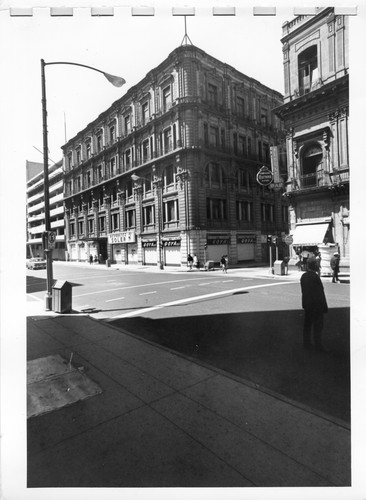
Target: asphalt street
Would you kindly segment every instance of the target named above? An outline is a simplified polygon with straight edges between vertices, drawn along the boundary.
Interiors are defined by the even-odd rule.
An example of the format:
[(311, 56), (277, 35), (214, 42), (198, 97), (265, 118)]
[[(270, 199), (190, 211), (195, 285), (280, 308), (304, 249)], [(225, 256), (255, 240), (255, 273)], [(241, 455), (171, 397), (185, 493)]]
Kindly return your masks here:
[[(302, 315), (299, 279), (290, 280), (242, 273), (202, 272), (138, 272), (107, 269), (103, 266), (78, 267), (54, 263), (54, 278), (73, 282), (73, 310), (87, 312), (95, 319), (102, 319), (133, 334), (181, 353), (203, 364), (221, 369), (226, 373), (252, 382), (265, 390), (276, 393), (346, 422), (350, 421), (349, 302), (349, 284), (335, 285), (328, 279), (323, 280), (329, 307), (324, 329), (324, 343), (329, 353), (302, 352)], [(45, 287), (45, 271), (27, 272), (28, 300), (43, 300)]]

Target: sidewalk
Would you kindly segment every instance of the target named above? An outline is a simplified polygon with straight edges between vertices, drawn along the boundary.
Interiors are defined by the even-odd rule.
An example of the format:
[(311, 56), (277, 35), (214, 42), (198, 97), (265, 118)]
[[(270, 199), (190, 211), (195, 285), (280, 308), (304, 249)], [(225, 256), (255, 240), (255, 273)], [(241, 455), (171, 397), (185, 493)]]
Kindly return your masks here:
[[(28, 419), (28, 487), (208, 487), (345, 486), (350, 485), (350, 431), (346, 424), (324, 415), (316, 415), (312, 410), (221, 371), (97, 321), (85, 315), (60, 315), (42, 312), (42, 302), (28, 302), (28, 361), (58, 355), (64, 359), (64, 365), (100, 388), (93, 395), (58, 409)], [(66, 391), (71, 397), (79, 388), (69, 384)], [(57, 401), (57, 390), (53, 384), (51, 393)], [(52, 383), (53, 377), (43, 379), (42, 384)]]

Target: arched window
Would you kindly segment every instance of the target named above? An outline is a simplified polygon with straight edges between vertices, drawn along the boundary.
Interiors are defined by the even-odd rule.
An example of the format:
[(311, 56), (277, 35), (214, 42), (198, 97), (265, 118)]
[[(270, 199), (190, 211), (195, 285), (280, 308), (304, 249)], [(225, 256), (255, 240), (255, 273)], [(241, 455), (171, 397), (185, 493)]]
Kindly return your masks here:
[(304, 51), (298, 55), (298, 61), (299, 90), (300, 95), (306, 94), (312, 90), (312, 86), (315, 84), (319, 77), (318, 69), (317, 52), (317, 47), (318, 46), (314, 45), (304, 50)]
[(316, 186), (318, 182), (318, 173), (321, 168), (323, 156), (322, 149), (318, 143), (314, 143), (304, 148), (302, 155), (302, 187), (309, 187)]

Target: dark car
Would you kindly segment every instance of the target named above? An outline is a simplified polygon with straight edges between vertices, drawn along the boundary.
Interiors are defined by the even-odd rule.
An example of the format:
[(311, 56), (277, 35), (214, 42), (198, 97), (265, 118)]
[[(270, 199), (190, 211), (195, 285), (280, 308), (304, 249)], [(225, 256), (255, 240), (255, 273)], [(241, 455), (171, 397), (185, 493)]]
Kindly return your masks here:
[(30, 258), (26, 263), (27, 270), (28, 269), (33, 269), (31, 270), (42, 269), (46, 269), (46, 261), (42, 258)]

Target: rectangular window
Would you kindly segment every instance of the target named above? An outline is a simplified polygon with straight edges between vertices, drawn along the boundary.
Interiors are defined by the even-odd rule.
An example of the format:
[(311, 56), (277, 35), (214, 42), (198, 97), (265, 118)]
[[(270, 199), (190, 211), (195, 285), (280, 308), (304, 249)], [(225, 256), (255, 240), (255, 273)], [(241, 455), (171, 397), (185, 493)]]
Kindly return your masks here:
[(109, 128), (110, 143), (112, 144), (114, 143), (116, 138), (115, 131), (115, 127), (114, 125)]
[(76, 163), (78, 166), (81, 162), (81, 152), (80, 148), (76, 150)]
[(226, 140), (225, 133), (225, 129), (222, 128), (221, 131), (221, 146), (222, 150), (225, 150), (226, 146)]
[(111, 220), (112, 226), (112, 231), (117, 231), (119, 228), (119, 214), (117, 213), (113, 214), (112, 214)]
[(147, 173), (143, 181), (143, 192), (145, 196), (149, 194), (151, 194), (152, 188), (152, 175)]
[(126, 115), (124, 118), (124, 130), (126, 135), (130, 133), (131, 131), (131, 120), (130, 115)]
[(207, 146), (209, 145), (208, 127), (208, 124), (206, 123), (204, 123), (204, 145)]
[(262, 107), (261, 110), (261, 123), (263, 127), (267, 127), (268, 125), (268, 113), (267, 109), (266, 109)]
[(100, 165), (97, 167), (98, 175), (98, 180), (100, 183), (103, 179), (103, 167), (104, 166)]
[(163, 134), (164, 144), (164, 153), (167, 153), (172, 150), (172, 134), (170, 126), (168, 129), (164, 130), (164, 136)]
[(102, 150), (103, 145), (103, 141), (102, 134), (98, 134), (97, 137), (97, 152), (101, 152)]
[(89, 219), (88, 222), (88, 230), (89, 234), (95, 233), (94, 232), (94, 219)]
[(237, 155), (238, 153), (238, 137), (237, 133), (234, 132), (233, 135), (233, 146), (234, 154)]
[(175, 185), (176, 180), (175, 175), (175, 169), (172, 165), (168, 167), (167, 167), (164, 172), (164, 185), (165, 187), (173, 185)]
[(248, 137), (248, 158), (251, 158), (252, 156), (252, 141), (250, 137)]
[(262, 161), (263, 157), (262, 150), (262, 141), (259, 140), (258, 143), (258, 157), (259, 161)]
[(212, 84), (208, 84), (207, 91), (208, 89), (208, 100), (211, 105), (215, 107), (217, 107), (218, 101), (218, 97), (217, 86), (216, 86)]
[(104, 216), (100, 216), (99, 219), (99, 231), (104, 232), (106, 229), (106, 217)]
[(274, 220), (274, 206), (271, 204), (267, 204), (265, 203), (261, 205), (262, 211), (262, 215), (261, 213), (262, 218), (262, 222), (273, 222)]
[(239, 136), (239, 154), (246, 157), (247, 156), (246, 141), (246, 137), (244, 136)]
[(244, 117), (245, 115), (245, 103), (243, 98), (241, 97), (237, 97), (237, 112), (240, 117)]
[(226, 205), (226, 200), (222, 199), (211, 198), (207, 198), (207, 218), (210, 220), (226, 220), (227, 216)]
[(133, 185), (132, 180), (128, 180), (126, 184), (126, 197), (127, 199), (132, 197), (133, 195)]
[(126, 213), (126, 228), (130, 229), (135, 227), (135, 210), (127, 210)]
[(154, 224), (154, 216), (153, 218), (154, 209), (153, 205), (148, 205), (143, 208), (143, 225), (146, 226), (150, 226)]
[(149, 120), (149, 104), (148, 102), (144, 102), (142, 105), (141, 109), (142, 113), (142, 124), (145, 125)]
[(129, 148), (125, 153), (125, 170), (130, 170), (132, 166), (131, 161), (131, 151)]
[(150, 144), (149, 139), (147, 139), (143, 142), (142, 147), (142, 158), (144, 162), (148, 161), (150, 158)]
[(288, 215), (288, 207), (286, 206), (282, 206), (282, 222), (286, 224), (287, 224), (289, 220)]
[(70, 235), (71, 237), (75, 236), (75, 223), (73, 222), (71, 223), (70, 224)]
[(163, 111), (165, 112), (169, 110), (171, 108), (172, 102), (171, 88), (170, 85), (163, 89)]
[(219, 130), (217, 127), (211, 126), (210, 129), (210, 145), (214, 147), (214, 148), (218, 148), (219, 146)]
[(91, 143), (89, 140), (86, 144), (86, 157), (87, 159), (91, 158)]
[(165, 223), (170, 222), (177, 222), (178, 220), (178, 200), (171, 200), (164, 202), (164, 221)]
[(249, 222), (253, 221), (252, 220), (252, 202), (244, 201), (237, 201), (236, 208), (237, 208), (236, 212), (237, 218), (238, 221)]
[(270, 164), (270, 148), (268, 143), (263, 143), (264, 161), (265, 163)]

